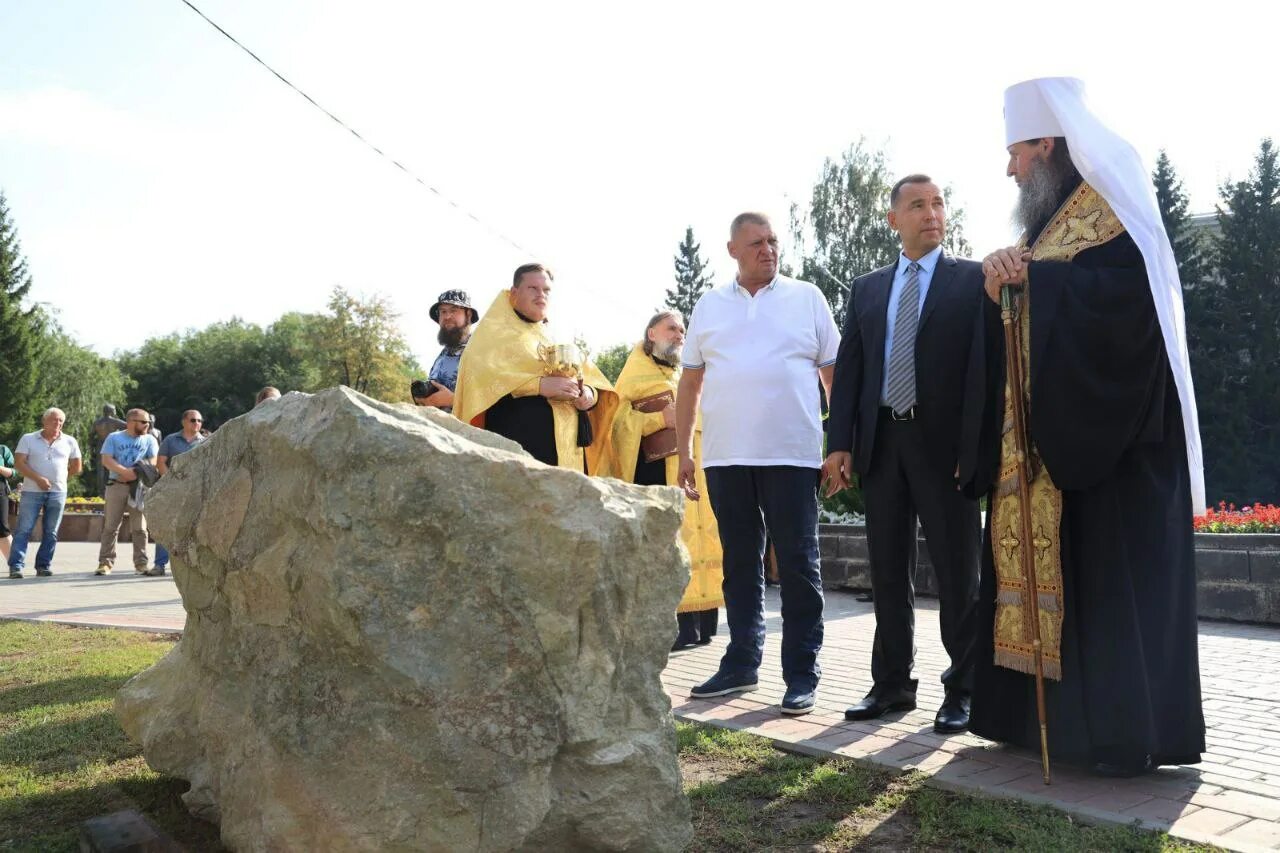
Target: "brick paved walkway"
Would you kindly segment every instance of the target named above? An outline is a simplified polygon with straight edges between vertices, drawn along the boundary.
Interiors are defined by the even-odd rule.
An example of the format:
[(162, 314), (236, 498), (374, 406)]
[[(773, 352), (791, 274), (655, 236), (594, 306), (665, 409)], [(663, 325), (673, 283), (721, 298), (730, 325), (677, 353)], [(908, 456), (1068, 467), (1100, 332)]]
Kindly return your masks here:
[(0, 617), (90, 626), (138, 628), (159, 632), (181, 632), (186, 620), (180, 596), (171, 576), (153, 578), (136, 575), (131, 564), (131, 546), (121, 544), (113, 574), (105, 577), (94, 576), (98, 551), (97, 543), (58, 543), (51, 578), (36, 578), (32, 564), (34, 546), (29, 553), (23, 580), (8, 580), (6, 571), (0, 579)]
[[(1210, 622), (1200, 624), (1200, 652), (1208, 747), (1204, 762), (1192, 768), (1168, 768), (1136, 780), (1102, 780), (1064, 766), (1055, 766), (1054, 784), (1047, 789), (1041, 782), (1037, 755), (996, 746), (972, 735), (942, 737), (932, 733), (932, 716), (943, 696), (938, 677), (945, 665), (934, 600), (919, 601), (917, 621), (919, 710), (873, 723), (845, 723), (842, 710), (869, 690), (869, 659), (874, 622), (870, 606), (845, 593), (828, 593), (826, 642), (820, 658), (824, 673), (816, 713), (800, 718), (782, 718), (777, 712), (783, 689), (778, 663), (780, 602), (772, 590), (767, 603), (769, 631), (760, 691), (728, 700), (689, 700), (686, 691), (713, 673), (727, 638), (721, 635), (710, 646), (674, 655), (663, 677), (678, 718), (751, 731), (796, 752), (853, 757), (893, 769), (926, 771), (940, 787), (1051, 804), (1087, 820), (1139, 824), (1192, 840), (1244, 851), (1280, 849), (1280, 629)], [(180, 632), (185, 616), (172, 578), (135, 577), (130, 567), (107, 578), (93, 577), (97, 545), (62, 543), (52, 579), (0, 580), (0, 617)]]
[(1127, 824), (1135, 822), (1191, 840), (1247, 851), (1280, 849), (1280, 629), (1237, 624), (1201, 622), (1200, 653), (1208, 751), (1200, 766), (1162, 769), (1146, 777), (1129, 780), (1106, 780), (1057, 764), (1052, 787), (1043, 785), (1038, 755), (998, 746), (970, 734), (942, 737), (932, 732), (932, 718), (943, 697), (939, 677), (947, 662), (939, 640), (936, 600), (917, 602), (917, 668), (919, 709), (871, 723), (845, 723), (843, 709), (867, 693), (874, 619), (871, 606), (846, 593), (827, 593), (826, 641), (819, 659), (824, 673), (815, 713), (799, 718), (784, 718), (776, 711), (784, 690), (779, 665), (780, 600), (772, 589), (765, 609), (769, 632), (759, 691), (728, 699), (694, 700), (687, 697), (688, 689), (713, 674), (728, 637), (720, 636), (710, 646), (674, 654), (663, 677), (678, 718), (749, 731), (769, 738), (782, 747), (811, 754), (853, 757), (893, 769), (926, 771), (943, 788), (1051, 804), (1089, 821)]

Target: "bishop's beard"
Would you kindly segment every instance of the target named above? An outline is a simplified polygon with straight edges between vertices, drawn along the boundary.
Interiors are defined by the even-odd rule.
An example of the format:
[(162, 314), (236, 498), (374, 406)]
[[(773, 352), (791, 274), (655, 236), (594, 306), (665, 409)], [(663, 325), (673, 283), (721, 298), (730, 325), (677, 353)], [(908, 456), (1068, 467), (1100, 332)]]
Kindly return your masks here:
[(1019, 185), (1019, 195), (1011, 218), (1013, 226), (1025, 235), (1032, 236), (1051, 218), (1061, 204), (1063, 195), (1080, 176), (1071, 161), (1061, 162), (1051, 158), (1033, 161), (1027, 180)]

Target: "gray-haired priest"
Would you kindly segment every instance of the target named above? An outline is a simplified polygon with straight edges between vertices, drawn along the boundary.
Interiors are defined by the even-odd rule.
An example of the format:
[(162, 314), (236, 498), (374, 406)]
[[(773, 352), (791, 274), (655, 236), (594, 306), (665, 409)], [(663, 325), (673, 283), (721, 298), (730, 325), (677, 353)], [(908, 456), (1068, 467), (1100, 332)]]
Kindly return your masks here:
[[(1133, 148), (1090, 113), (1080, 80), (1049, 77), (1016, 84), (1005, 93), (1008, 174), (1018, 182), (1017, 221), (1025, 232), (1019, 245), (992, 252), (984, 261), (988, 303), (971, 367), (969, 399), (985, 405), (969, 413), (959, 476), (970, 492), (990, 495), (980, 599), (980, 633), (970, 731), (987, 738), (1038, 748), (1039, 741), (1028, 596), (1038, 605), (1046, 685), (1049, 758), (1084, 765), (1105, 776), (1133, 776), (1165, 764), (1197, 763), (1205, 746), (1199, 679), (1192, 516), (1206, 507), (1196, 409), (1187, 356), (1180, 283), (1147, 170)], [(1016, 394), (1006, 392), (1004, 338), (997, 301), (1004, 285), (1022, 289), (1021, 395), (1030, 441), (1030, 534), (1024, 532), (1013, 406)], [(1023, 549), (1033, 549), (1036, 589), (1026, 589), (1021, 562)]]

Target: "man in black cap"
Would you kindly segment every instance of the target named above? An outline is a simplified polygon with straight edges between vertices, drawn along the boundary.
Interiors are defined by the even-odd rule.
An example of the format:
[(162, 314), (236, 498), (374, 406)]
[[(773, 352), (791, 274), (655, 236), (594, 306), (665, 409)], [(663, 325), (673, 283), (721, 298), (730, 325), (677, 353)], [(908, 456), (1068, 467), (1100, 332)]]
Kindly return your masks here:
[(471, 328), (479, 319), (479, 314), (471, 304), (467, 292), (460, 290), (448, 290), (441, 294), (429, 312), (431, 319), (439, 324), (438, 341), (443, 348), (433, 363), (426, 380), (415, 380), (411, 385), (411, 394), (417, 405), (436, 407), (447, 413), (451, 413), (457, 381), (460, 358), (471, 335)]

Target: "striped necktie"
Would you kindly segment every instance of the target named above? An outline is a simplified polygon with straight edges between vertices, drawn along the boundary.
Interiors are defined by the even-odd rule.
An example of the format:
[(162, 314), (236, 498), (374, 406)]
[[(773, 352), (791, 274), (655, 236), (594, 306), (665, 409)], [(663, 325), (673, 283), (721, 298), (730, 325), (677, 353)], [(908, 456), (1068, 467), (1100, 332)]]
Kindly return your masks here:
[(910, 262), (898, 302), (888, 370), (886, 402), (897, 414), (906, 413), (916, 402), (916, 390), (914, 353), (919, 311), (919, 262)]

